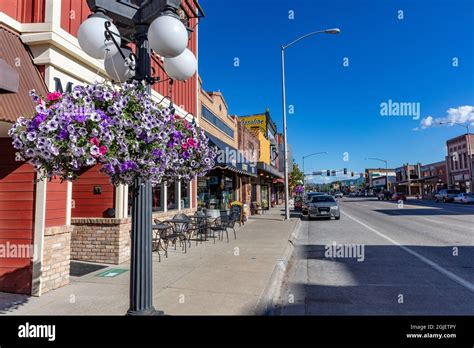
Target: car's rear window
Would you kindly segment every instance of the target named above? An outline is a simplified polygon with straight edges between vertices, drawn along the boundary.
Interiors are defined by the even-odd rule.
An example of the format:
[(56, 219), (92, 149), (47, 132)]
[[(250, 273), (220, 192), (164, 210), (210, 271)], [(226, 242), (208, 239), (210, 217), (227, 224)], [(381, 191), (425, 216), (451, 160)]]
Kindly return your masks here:
[(326, 196), (318, 195), (320, 196), (315, 196), (311, 197), (311, 203), (326, 202), (335, 202), (335, 201), (334, 197), (330, 196)]
[(447, 193), (449, 194), (453, 194), (462, 193), (458, 190), (448, 190)]

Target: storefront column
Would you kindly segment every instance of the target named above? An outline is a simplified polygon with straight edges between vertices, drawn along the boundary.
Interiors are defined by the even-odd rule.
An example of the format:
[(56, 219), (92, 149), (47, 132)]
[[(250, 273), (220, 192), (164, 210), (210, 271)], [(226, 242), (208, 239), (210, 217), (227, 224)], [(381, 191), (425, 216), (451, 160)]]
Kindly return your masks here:
[(168, 183), (164, 182), (162, 191), (163, 201), (162, 199), (163, 205), (163, 212), (167, 213), (167, 184)]
[(66, 225), (71, 225), (72, 204), (72, 182), (68, 181), (67, 184), (66, 206)]
[[(32, 269), (32, 287), (31, 294), (34, 296), (41, 296), (41, 279), (43, 259), (44, 230), (45, 228), (46, 198), (46, 187), (47, 183), (44, 179), (36, 183), (35, 202), (35, 211), (33, 249), (34, 251)], [(37, 173), (35, 177), (39, 177)]]
[(181, 211), (182, 207), (181, 206), (181, 181), (180, 179), (177, 183), (177, 193), (178, 207), (178, 211)]

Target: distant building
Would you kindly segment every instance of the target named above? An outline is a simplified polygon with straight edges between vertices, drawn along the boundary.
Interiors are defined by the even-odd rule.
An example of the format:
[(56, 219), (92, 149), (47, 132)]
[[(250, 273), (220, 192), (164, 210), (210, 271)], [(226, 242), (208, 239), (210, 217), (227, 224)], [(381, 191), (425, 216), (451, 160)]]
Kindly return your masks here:
[(474, 134), (466, 134), (447, 140), (447, 151), (448, 153), (446, 157), (448, 182), (449, 187), (454, 189), (455, 188), (468, 192), (472, 192), (473, 181), (472, 174), (472, 166), (473, 168), (472, 158), (474, 150)]
[(432, 194), (437, 191), (441, 189), (447, 188), (448, 184), (447, 167), (446, 161), (441, 161), (437, 162), (423, 165), (420, 168), (421, 175), (420, 182), (422, 186), (422, 194), (424, 198), (432, 198)]
[(384, 189), (386, 186), (387, 175), (388, 177), (389, 189), (392, 189), (396, 181), (396, 176), (395, 169), (375, 168), (367, 168), (365, 171), (365, 175), (366, 187), (372, 189)]
[(395, 191), (404, 193), (409, 196), (414, 195), (421, 195), (422, 190), (421, 183), (419, 180), (421, 177), (421, 165), (422, 164), (418, 163), (413, 165), (408, 164), (404, 164), (404, 165), (395, 169), (396, 175), (396, 184)]
[(268, 209), (269, 207), (283, 202), (284, 182), (284, 174), (280, 164), (280, 158), (284, 156), (279, 145), (282, 141), (282, 137), (278, 135), (276, 124), (271, 120), (269, 108), (263, 113), (242, 116), (238, 115), (238, 120), (252, 132), (256, 136), (259, 141), (260, 151), (260, 155), (257, 164), (258, 175), (260, 179), (260, 190), (261, 204), (264, 209)]

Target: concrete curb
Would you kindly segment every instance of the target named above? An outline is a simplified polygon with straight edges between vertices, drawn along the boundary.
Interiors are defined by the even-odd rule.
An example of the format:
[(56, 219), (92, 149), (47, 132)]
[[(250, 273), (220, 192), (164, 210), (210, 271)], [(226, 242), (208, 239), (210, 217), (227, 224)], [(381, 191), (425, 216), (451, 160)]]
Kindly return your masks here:
[(301, 223), (301, 219), (298, 219), (288, 238), (288, 243), (283, 254), (282, 258), (280, 258), (274, 269), (270, 278), (256, 305), (254, 314), (268, 316), (273, 314), (275, 304), (279, 296), (284, 277), (295, 247), (294, 244), (295, 240), (298, 239), (298, 234)]

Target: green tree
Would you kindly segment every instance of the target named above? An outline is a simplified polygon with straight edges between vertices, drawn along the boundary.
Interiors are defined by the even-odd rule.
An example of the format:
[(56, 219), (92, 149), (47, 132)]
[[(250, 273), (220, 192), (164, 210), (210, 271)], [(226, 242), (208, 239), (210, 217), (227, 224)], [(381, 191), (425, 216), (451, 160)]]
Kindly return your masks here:
[(288, 178), (288, 182), (289, 190), (291, 193), (295, 188), (296, 186), (301, 185), (302, 185), (304, 176), (302, 171), (300, 170), (298, 165), (295, 163), (293, 163), (293, 171), (289, 174)]

